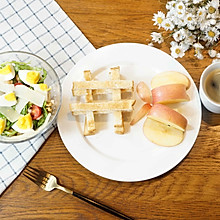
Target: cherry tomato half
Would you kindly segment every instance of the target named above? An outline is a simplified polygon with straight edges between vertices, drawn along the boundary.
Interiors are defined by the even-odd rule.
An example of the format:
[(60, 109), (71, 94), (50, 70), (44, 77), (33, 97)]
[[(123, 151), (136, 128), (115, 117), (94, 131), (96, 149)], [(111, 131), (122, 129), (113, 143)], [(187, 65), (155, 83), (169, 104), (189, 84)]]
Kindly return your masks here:
[(35, 105), (34, 104), (31, 108), (31, 113), (30, 113), (33, 120), (35, 120), (40, 117), (41, 113), (42, 115), (42, 110), (39, 106)]
[(14, 86), (20, 85), (24, 85), (22, 83), (16, 82), (18, 83), (14, 83)]

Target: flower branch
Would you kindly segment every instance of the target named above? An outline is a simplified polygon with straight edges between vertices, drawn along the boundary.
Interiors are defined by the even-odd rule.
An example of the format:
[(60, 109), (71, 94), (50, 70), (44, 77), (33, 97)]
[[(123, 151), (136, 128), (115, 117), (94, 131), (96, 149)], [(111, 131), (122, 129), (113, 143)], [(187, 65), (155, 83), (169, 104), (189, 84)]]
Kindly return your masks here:
[(166, 6), (167, 12), (166, 14), (160, 11), (154, 14), (153, 19), (154, 23), (159, 29), (161, 28), (165, 30), (161, 32), (151, 32), (152, 41), (148, 44), (153, 47), (155, 42), (160, 44), (164, 42), (164, 40), (170, 37), (173, 39), (170, 44), (171, 56), (175, 58), (182, 57), (184, 56), (186, 51), (190, 49), (194, 49), (194, 55), (199, 59), (203, 59), (203, 51), (208, 50), (210, 57), (219, 59), (220, 53), (213, 49), (219, 44), (220, 28), (219, 1), (220, 0), (174, 0), (166, 2)]

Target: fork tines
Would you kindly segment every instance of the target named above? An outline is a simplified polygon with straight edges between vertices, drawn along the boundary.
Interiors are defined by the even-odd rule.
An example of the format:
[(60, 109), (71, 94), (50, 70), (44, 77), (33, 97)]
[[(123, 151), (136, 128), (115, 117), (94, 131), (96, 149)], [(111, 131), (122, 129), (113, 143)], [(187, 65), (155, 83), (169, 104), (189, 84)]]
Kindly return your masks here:
[(41, 171), (35, 168), (29, 167), (31, 166), (26, 166), (26, 170), (25, 168), (23, 175), (36, 184), (41, 187), (44, 188), (49, 178), (50, 174), (49, 174), (46, 172), (41, 170)]

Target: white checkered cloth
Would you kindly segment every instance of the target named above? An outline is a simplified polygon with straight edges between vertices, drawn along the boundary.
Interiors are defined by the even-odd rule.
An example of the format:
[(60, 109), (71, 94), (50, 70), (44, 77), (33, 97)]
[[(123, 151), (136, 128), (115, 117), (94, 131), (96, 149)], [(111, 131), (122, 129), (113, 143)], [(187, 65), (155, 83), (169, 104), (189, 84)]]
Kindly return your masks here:
[[(61, 82), (66, 75), (73, 66), (78, 61), (87, 54), (95, 50), (95, 49), (83, 34), (69, 18), (54, 0), (1, 0), (0, 5), (0, 51), (27, 51), (35, 54), (41, 57), (49, 63), (54, 69), (60, 78)], [(19, 174), (28, 162), (36, 153), (54, 129), (55, 125), (39, 137), (29, 141), (17, 144), (0, 144), (0, 194), (4, 191)]]

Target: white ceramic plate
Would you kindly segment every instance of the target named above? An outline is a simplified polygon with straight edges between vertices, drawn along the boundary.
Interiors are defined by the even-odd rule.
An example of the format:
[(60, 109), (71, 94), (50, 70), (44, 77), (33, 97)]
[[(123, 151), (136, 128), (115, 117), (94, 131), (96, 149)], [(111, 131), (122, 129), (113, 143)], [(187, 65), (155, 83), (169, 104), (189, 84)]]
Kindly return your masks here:
[[(79, 163), (92, 172), (106, 178), (119, 181), (140, 181), (153, 178), (165, 173), (177, 165), (189, 152), (194, 144), (200, 128), (201, 120), (201, 105), (197, 89), (192, 79), (184, 67), (178, 62), (170, 56), (160, 50), (145, 45), (133, 43), (121, 43), (103, 47), (88, 55), (77, 63), (71, 70), (65, 79), (62, 86), (63, 90), (63, 103), (58, 118), (58, 128), (64, 144), (70, 153)], [(96, 124), (98, 132), (94, 135), (85, 137), (83, 136), (84, 120), (84, 116), (77, 118), (70, 113), (69, 104), (75, 100), (72, 94), (72, 82), (75, 81), (83, 80), (83, 70), (91, 70), (95, 79), (102, 80), (108, 80), (110, 67), (120, 66), (122, 79), (134, 80), (135, 85), (140, 81), (145, 81), (150, 87), (150, 82), (153, 76), (163, 71), (178, 71), (187, 75), (191, 81), (191, 87), (187, 92), (190, 97), (191, 101), (177, 106), (181, 112), (188, 120), (188, 127), (183, 142), (177, 146), (173, 147), (162, 147), (156, 145), (147, 140), (143, 133), (143, 126), (145, 118), (130, 128), (126, 122), (126, 133), (122, 135), (115, 134), (111, 114), (98, 116)], [(144, 103), (134, 94), (136, 99), (135, 112)]]

